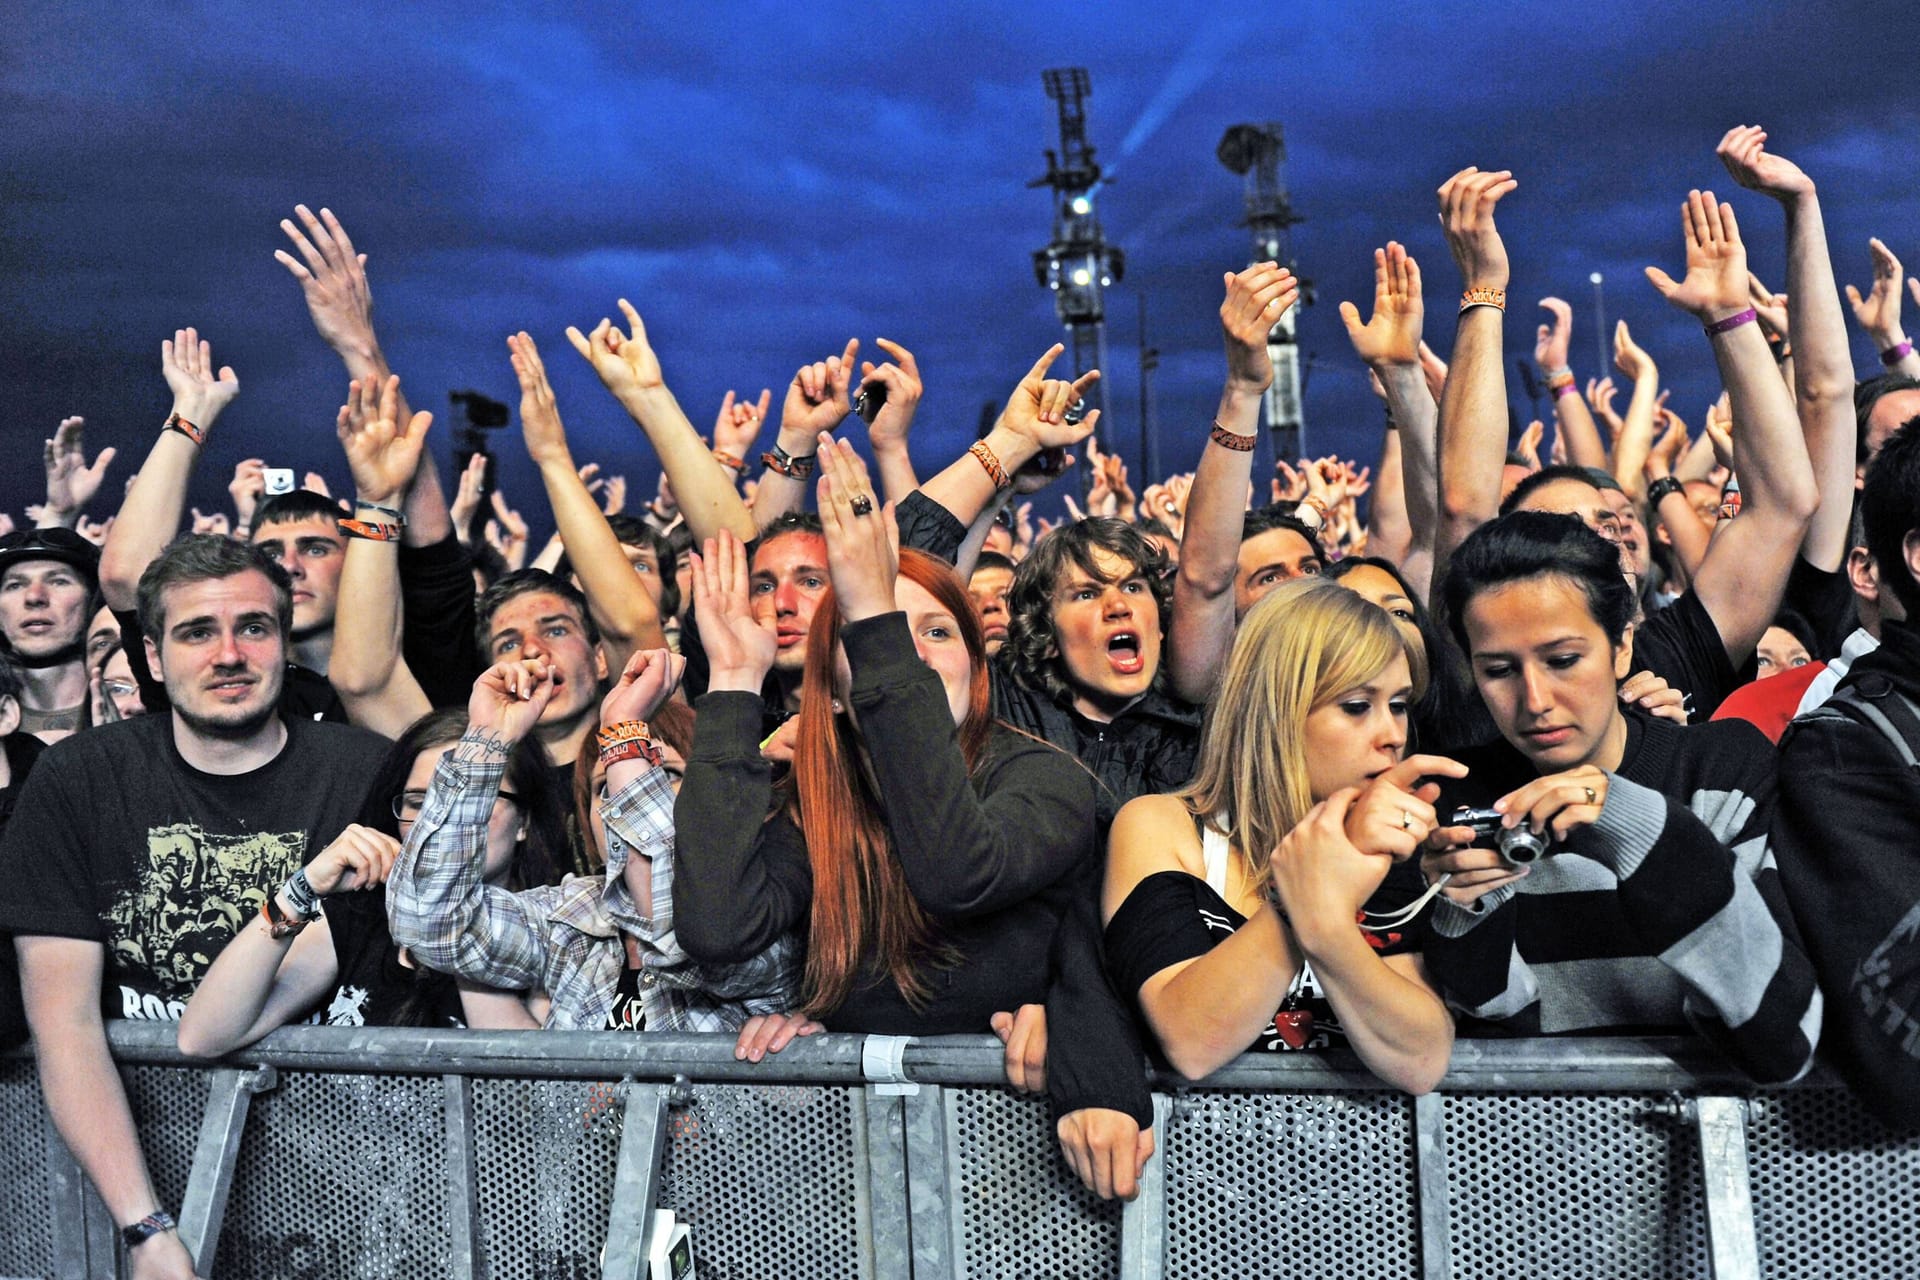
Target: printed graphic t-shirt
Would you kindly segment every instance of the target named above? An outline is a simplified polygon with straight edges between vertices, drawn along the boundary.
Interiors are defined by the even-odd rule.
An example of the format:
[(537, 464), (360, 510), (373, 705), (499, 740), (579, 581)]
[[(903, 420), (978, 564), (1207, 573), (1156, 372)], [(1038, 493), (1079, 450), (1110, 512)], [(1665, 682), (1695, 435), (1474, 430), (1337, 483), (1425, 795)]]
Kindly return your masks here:
[(0, 929), (19, 935), (52, 935), (102, 942), (107, 949), (101, 1002), (105, 1017), (174, 1019), (224, 945), (258, 913), (265, 897), (356, 818), (387, 744), (366, 731), (328, 723), (291, 721), (286, 746), (273, 761), (249, 773), (227, 776), (202, 773), (185, 763), (174, 746), (170, 715), (156, 714), (84, 731), (49, 747), (30, 776), (0, 847)]

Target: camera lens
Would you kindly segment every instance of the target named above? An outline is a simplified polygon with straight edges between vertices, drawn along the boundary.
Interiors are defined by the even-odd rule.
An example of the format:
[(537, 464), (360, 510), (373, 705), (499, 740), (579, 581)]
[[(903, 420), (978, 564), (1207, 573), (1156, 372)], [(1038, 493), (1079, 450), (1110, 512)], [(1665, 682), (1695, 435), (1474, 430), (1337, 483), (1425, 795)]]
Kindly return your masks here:
[(1499, 838), (1500, 853), (1512, 864), (1531, 864), (1546, 853), (1546, 844), (1543, 838), (1533, 833), (1529, 827), (1522, 825), (1503, 831)]

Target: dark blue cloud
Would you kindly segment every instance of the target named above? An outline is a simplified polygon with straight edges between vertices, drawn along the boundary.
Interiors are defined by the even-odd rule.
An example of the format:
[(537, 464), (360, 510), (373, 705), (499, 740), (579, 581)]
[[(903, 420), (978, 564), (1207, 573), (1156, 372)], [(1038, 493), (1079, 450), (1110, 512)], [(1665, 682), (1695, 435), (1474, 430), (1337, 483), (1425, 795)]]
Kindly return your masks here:
[[(838, 349), (849, 334), (907, 342), (929, 374), (915, 454), (928, 472), (959, 452), (979, 414), (1059, 332), (1028, 262), (1048, 231), (1047, 194), (1026, 189), (1056, 138), (1042, 68), (1088, 66), (1090, 134), (1114, 180), (1099, 196), (1108, 234), (1128, 252), (1129, 276), (1110, 298), (1109, 389), (1113, 437), (1131, 453), (1138, 436), (1136, 314), (1143, 295), (1162, 361), (1153, 396), (1168, 463), (1194, 457), (1217, 397), (1219, 272), (1245, 260), (1238, 181), (1212, 159), (1227, 124), (1275, 118), (1287, 127), (1297, 257), (1322, 299), (1300, 318), (1314, 443), (1365, 457), (1377, 447), (1377, 414), (1333, 306), (1368, 299), (1371, 248), (1400, 237), (1426, 267), (1434, 343), (1445, 348), (1455, 279), (1433, 216), (1433, 189), (1458, 166), (1513, 167), (1523, 183), (1500, 215), (1516, 268), (1510, 356), (1530, 348), (1534, 298), (1552, 292), (1576, 302), (1576, 368), (1595, 373), (1589, 272), (1605, 273), (1607, 315), (1631, 320), (1695, 424), (1715, 382), (1706, 346), (1640, 279), (1642, 265), (1680, 262), (1677, 208), (1689, 185), (1730, 187), (1711, 150), (1728, 124), (1757, 119), (1820, 180), (1841, 279), (1865, 279), (1865, 238), (1878, 233), (1920, 266), (1907, 160), (1920, 115), (1897, 68), (1872, 65), (1893, 44), (1888, 12), (1764, 3), (1721, 9), (1642, 3), (1589, 11), (1541, 4), (1424, 6), (1382, 20), (1330, 2), (1274, 7), (964, 5), (877, 12), (848, 6), (655, 6), (593, 11), (547, 4), (400, 6), (61, 5), (14, 15), (1, 37), (0, 119), (10, 154), (0, 185), (0, 333), (11, 373), (5, 509), (37, 498), (37, 442), (64, 413), (79, 412), (134, 465), (166, 407), (157, 346), (179, 324), (199, 325), (245, 385), (195, 484), (202, 507), (217, 499), (235, 460), (252, 454), (345, 479), (328, 425), (345, 387), (273, 253), (294, 202), (333, 207), (369, 256), (386, 346), (418, 404), (441, 410), (452, 387), (512, 398), (503, 336), (524, 326), (543, 343), (579, 453), (628, 471), (643, 494), (655, 473), (621, 414), (563, 343), (566, 324), (590, 325), (626, 295), (642, 309), (681, 401), (702, 426), (726, 388), (782, 387), (798, 363)], [(1734, 194), (1758, 271), (1781, 279), (1781, 219), (1763, 199)], [(506, 487), (528, 509), (539, 507), (531, 471), (509, 439)]]

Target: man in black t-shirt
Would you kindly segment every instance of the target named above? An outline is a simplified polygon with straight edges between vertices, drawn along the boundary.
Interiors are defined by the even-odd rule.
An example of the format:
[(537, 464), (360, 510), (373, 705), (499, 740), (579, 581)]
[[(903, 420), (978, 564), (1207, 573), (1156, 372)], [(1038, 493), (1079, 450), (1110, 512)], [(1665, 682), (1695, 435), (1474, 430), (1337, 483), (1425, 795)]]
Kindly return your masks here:
[(260, 550), (215, 535), (178, 539), (150, 564), (138, 583), (139, 614), (148, 661), (164, 682), (171, 711), (90, 730), (51, 747), (29, 778), (0, 846), (0, 930), (14, 934), (44, 1094), (56, 1126), (128, 1236), (135, 1276), (190, 1277), (194, 1267), (153, 1193), (123, 1089), (107, 1048), (102, 1016), (175, 1019), (212, 960), (288, 878), (353, 822), (385, 746), (359, 729), (278, 717), (293, 607), (289, 576)]

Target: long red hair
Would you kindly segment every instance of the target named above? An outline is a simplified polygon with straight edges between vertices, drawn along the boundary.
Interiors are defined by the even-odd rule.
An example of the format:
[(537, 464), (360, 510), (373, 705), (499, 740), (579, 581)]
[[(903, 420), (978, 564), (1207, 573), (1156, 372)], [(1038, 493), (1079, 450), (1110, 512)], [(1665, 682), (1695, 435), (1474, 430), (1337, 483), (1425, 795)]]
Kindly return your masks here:
[[(841, 1005), (872, 948), (906, 1001), (918, 1007), (930, 995), (921, 974), (926, 965), (951, 964), (958, 956), (940, 943), (937, 925), (912, 896), (889, 840), (884, 803), (865, 764), (860, 736), (847, 717), (833, 712), (835, 668), (842, 624), (831, 588), (819, 602), (808, 636), (789, 808), (806, 839), (813, 880), (809, 946), (805, 972), (806, 1010), (814, 1016)], [(983, 757), (991, 727), (990, 692), (983, 632), (961, 580), (945, 561), (910, 548), (900, 551), (899, 574), (926, 590), (955, 620), (970, 659), (971, 686), (967, 712), (956, 733), (969, 774)]]

